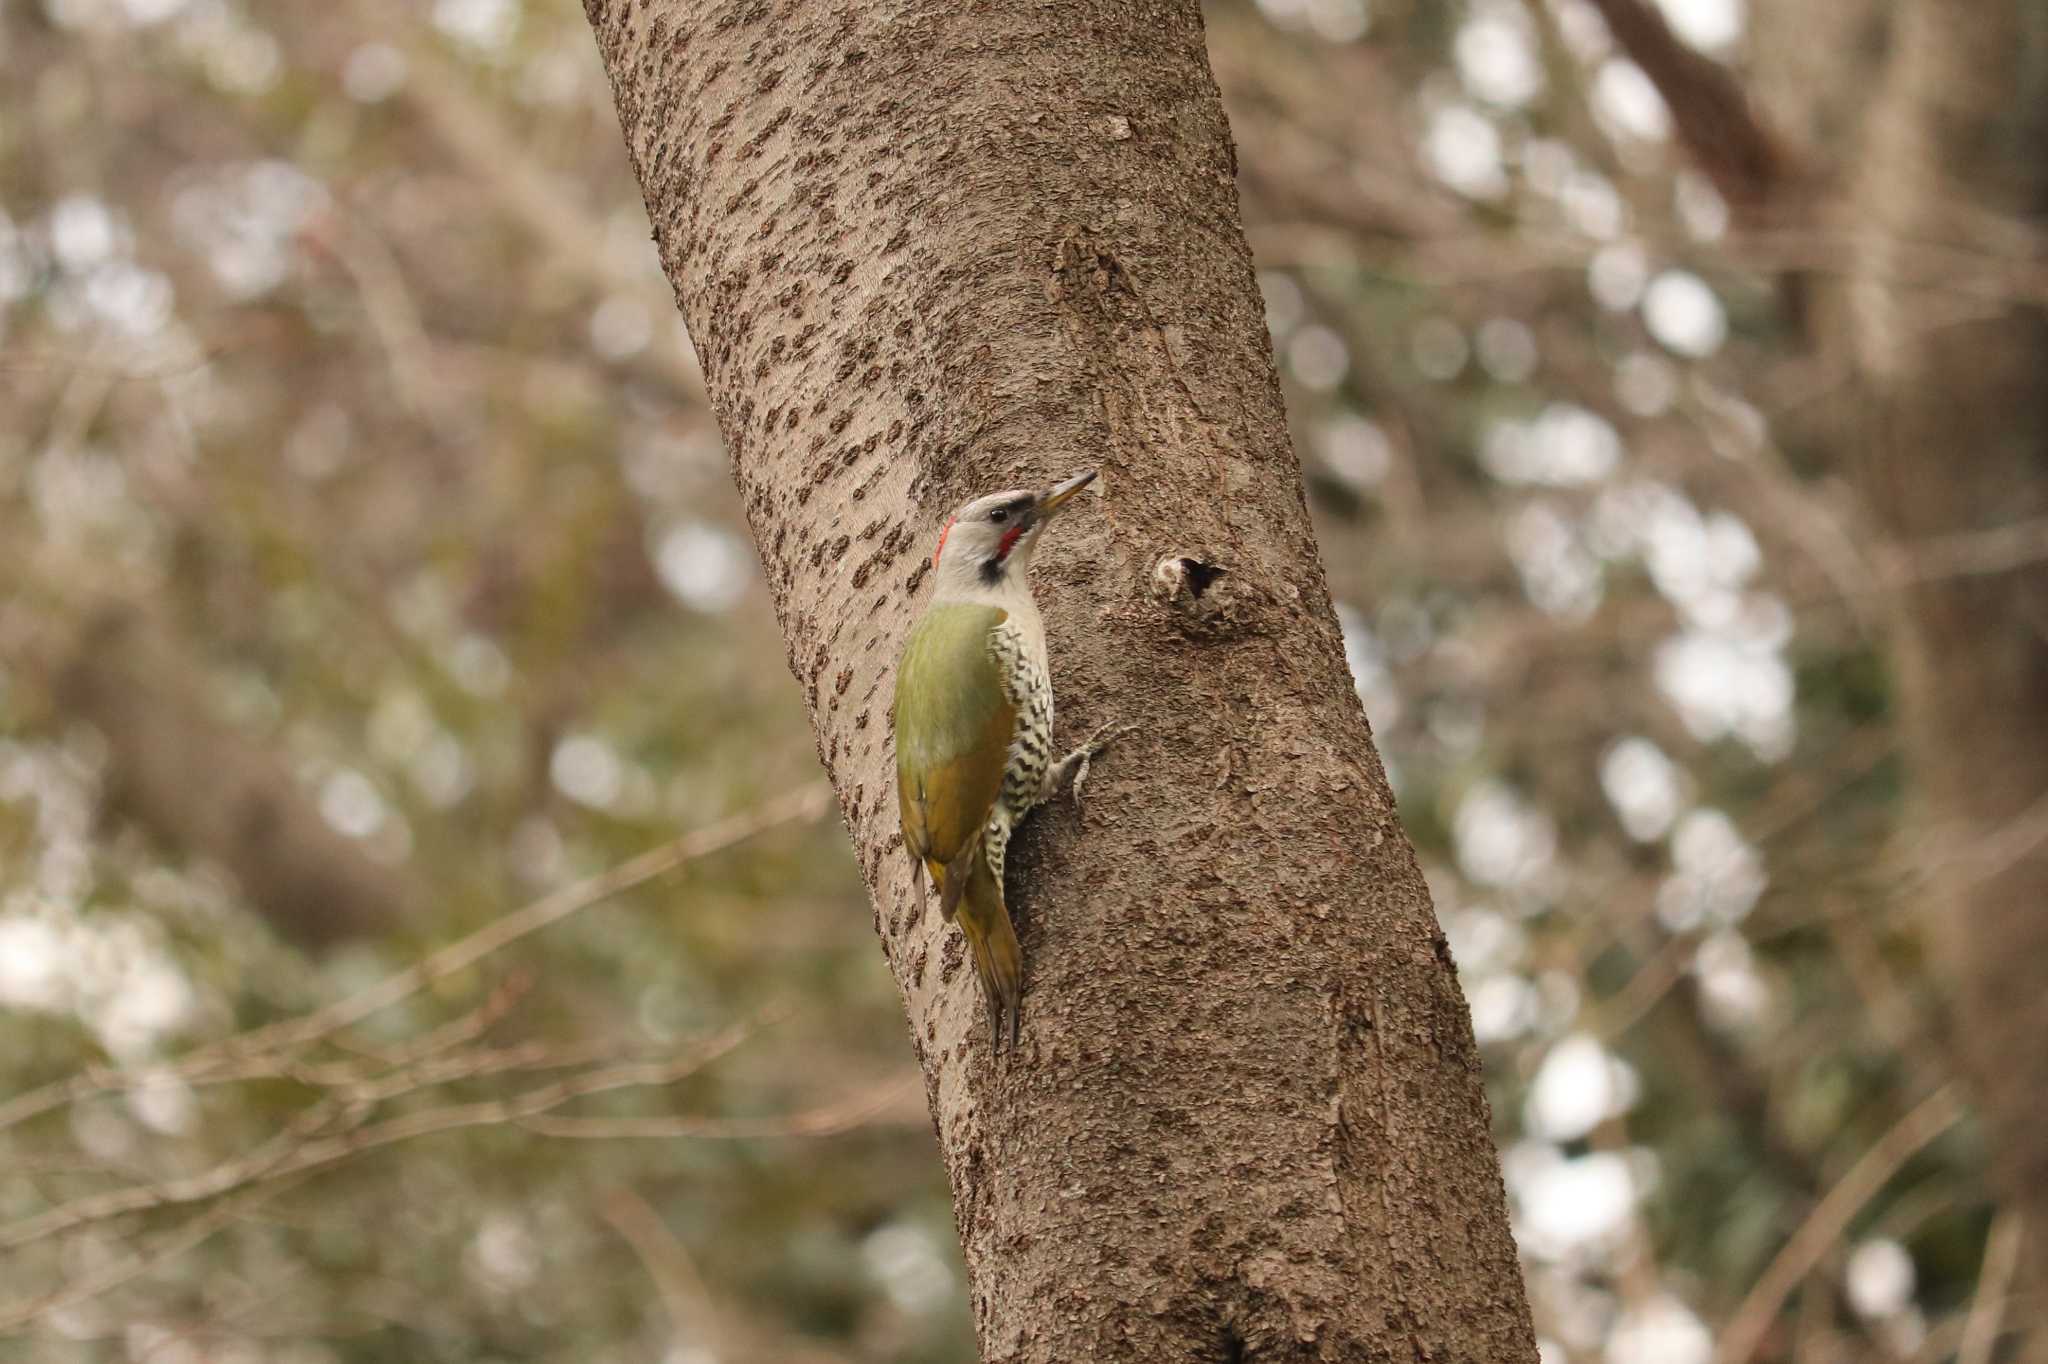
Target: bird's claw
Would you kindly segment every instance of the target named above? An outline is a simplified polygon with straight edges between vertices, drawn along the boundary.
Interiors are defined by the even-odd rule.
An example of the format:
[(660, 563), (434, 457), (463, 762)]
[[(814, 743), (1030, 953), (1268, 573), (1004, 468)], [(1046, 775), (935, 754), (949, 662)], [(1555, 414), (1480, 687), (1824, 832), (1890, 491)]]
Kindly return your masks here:
[(1077, 817), (1083, 815), (1083, 789), (1090, 771), (1093, 756), (1107, 748), (1117, 739), (1136, 730), (1137, 726), (1133, 724), (1110, 723), (1102, 727), (1078, 749), (1080, 760), (1069, 789)]

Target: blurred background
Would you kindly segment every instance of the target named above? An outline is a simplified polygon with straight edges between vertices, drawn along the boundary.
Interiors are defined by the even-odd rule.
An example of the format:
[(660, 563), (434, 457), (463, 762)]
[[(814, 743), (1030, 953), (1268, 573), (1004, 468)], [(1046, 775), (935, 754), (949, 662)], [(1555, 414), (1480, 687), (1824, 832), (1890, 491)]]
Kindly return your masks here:
[[(0, 0), (0, 1358), (39, 1361), (968, 1361), (974, 1356), (945, 1184), (896, 1001), (646, 221), (584, 17), (572, 0)], [(1926, 863), (1901, 748), (1897, 590), (1908, 576), (1856, 494), (1833, 419), (1848, 363), (1818, 298), (1840, 244), (1769, 229), (1757, 206), (1834, 192), (1883, 87), (1885, 2), (1807, 0), (1747, 13), (1741, 0), (1218, 0), (1209, 41), (1237, 137), (1245, 212), (1350, 660), (1470, 997), (1546, 1364), (1706, 1364), (1710, 1359), (1987, 1361), (2016, 1357), (2018, 1221), (1992, 1191), (1918, 911)]]

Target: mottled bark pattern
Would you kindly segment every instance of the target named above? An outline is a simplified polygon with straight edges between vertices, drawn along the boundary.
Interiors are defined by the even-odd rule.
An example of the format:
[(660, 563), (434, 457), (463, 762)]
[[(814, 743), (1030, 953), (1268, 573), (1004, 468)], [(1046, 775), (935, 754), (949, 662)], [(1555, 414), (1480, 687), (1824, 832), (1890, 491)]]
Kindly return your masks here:
[[(950, 1175), (984, 1358), (993, 1361), (1533, 1360), (1534, 1351), (1466, 1009), (1349, 679), (1305, 507), (1235, 198), (1231, 145), (1192, 0), (1048, 0), (1044, 3), (586, 0), (666, 267), (700, 354), (799, 678), (876, 906), (876, 926), (902, 992)], [(1116, 719), (1142, 726), (1094, 765), (1084, 830), (1063, 801), (1028, 822), (1011, 853), (1010, 892), (1029, 962), (1021, 1051), (995, 1060), (959, 937), (914, 898), (897, 828), (888, 722), (891, 675), (943, 513), (968, 495), (1060, 477), (1094, 464), (1103, 485), (1053, 527), (1039, 566), (1065, 745)], [(1170, 553), (1228, 569), (1214, 577), (1154, 574)]]
[[(1852, 205), (1863, 236), (1847, 294), (1847, 330), (1863, 379), (1857, 449), (1865, 490), (1905, 550), (2048, 516), (2048, 322), (2038, 308), (1999, 297), (1998, 269), (2039, 273), (2048, 187), (2048, 8), (2018, 0), (1966, 6), (1918, 0), (1899, 6), (1888, 77), (1875, 102)], [(2002, 1191), (2029, 1219), (2036, 1294), (2048, 1302), (2048, 1009), (2048, 575), (2038, 557), (1992, 568), (1943, 569), (1898, 596), (1900, 634), (1906, 645), (1901, 702), (1925, 817), (1912, 836), (1933, 853), (1922, 894), (1954, 999), (1960, 1052), (1984, 1110)], [(1985, 289), (1915, 287), (1915, 262), (1936, 250), (1980, 265)], [(2048, 1331), (2031, 1357), (2048, 1359)]]

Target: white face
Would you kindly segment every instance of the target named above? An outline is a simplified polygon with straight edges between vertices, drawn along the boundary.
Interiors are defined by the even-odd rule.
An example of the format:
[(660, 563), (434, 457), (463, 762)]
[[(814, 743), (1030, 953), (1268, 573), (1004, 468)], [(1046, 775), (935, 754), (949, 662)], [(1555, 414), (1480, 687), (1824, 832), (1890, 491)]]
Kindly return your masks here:
[(1042, 493), (1020, 489), (986, 495), (960, 506), (941, 534), (933, 559), (939, 599), (1004, 599), (1016, 591), (1028, 592), (1024, 574), (1044, 526), (1083, 488), (1095, 480), (1096, 470), (1087, 470)]
[(949, 522), (934, 553), (934, 566), (943, 580), (953, 580), (965, 584), (973, 580), (990, 587), (1026, 567), (1044, 522), (1035, 512), (1041, 496), (1028, 490), (1011, 490), (980, 497), (962, 506)]

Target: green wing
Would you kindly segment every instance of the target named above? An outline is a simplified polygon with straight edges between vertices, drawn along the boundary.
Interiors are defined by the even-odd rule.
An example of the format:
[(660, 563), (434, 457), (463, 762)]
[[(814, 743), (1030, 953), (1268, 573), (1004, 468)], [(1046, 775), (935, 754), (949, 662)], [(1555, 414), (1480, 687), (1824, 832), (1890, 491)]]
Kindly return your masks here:
[(974, 846), (1000, 792), (1016, 718), (990, 645), (991, 632), (1008, 617), (1001, 608), (962, 604), (934, 606), (918, 621), (908, 640), (897, 673), (894, 716), (900, 818), (907, 851), (939, 881), (943, 905), (949, 908), (959, 897), (951, 895), (944, 872)]

